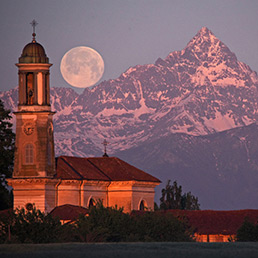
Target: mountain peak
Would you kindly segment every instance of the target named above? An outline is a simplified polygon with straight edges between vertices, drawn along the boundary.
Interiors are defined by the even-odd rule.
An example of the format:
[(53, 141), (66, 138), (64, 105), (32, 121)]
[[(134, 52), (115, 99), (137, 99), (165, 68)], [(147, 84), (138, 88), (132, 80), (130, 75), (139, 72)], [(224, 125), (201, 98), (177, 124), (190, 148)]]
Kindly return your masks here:
[(201, 46), (204, 44), (207, 46), (207, 44), (210, 45), (214, 45), (221, 41), (213, 34), (211, 30), (210, 30), (206, 27), (202, 27), (197, 33), (187, 45), (186, 49), (187, 48), (192, 47), (196, 45)]
[[(202, 27), (197, 33), (190, 41), (187, 45), (183, 51), (187, 53), (193, 53), (191, 54), (199, 60), (197, 61), (206, 62), (209, 58), (209, 62), (216, 62), (218, 63), (223, 62), (227, 62), (228, 66), (230, 63), (232, 64), (237, 62), (237, 59), (234, 53), (230, 51), (230, 49), (220, 40), (213, 34), (213, 32), (206, 27)], [(226, 61), (228, 60), (229, 62)]]
[(210, 35), (214, 36), (214, 35), (211, 30), (210, 31), (207, 27), (203, 27), (198, 31), (197, 35), (204, 36), (210, 36)]

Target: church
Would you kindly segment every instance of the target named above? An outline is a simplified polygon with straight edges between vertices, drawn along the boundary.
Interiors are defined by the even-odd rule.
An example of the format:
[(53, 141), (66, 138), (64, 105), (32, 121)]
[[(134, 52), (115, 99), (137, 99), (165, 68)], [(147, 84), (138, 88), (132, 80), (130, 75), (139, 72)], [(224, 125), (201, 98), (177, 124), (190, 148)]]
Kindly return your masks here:
[(109, 156), (86, 158), (62, 156), (55, 158), (54, 145), (54, 140), (53, 117), (55, 112), (51, 111), (49, 74), (51, 65), (44, 49), (43, 46), (36, 41), (35, 26), (34, 27), (33, 38), (31, 42), (24, 47), (18, 63), (17, 63), (19, 79), (18, 110), (14, 113), (16, 117), (16, 130), (15, 153), (13, 176), (8, 180), (8, 184), (13, 187), (14, 205), (14, 209), (17, 208), (27, 207), (34, 204), (36, 208), (48, 213), (52, 211), (55, 207), (68, 204), (88, 208), (100, 200), (105, 207), (123, 207), (125, 213), (134, 210), (154, 210), (154, 203), (155, 187), (160, 184), (160, 180), (145, 172), (115, 157), (107, 157)]

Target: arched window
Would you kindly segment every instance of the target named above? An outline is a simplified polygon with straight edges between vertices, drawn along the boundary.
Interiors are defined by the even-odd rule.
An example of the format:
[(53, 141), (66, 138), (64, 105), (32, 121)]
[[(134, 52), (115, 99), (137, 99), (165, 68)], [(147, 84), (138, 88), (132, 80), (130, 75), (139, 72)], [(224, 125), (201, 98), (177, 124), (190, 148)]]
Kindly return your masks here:
[(28, 164), (33, 164), (34, 162), (34, 148), (33, 144), (27, 144), (25, 147), (25, 163)]
[(92, 197), (89, 202), (89, 208), (90, 208), (96, 205), (95, 201)]
[(143, 199), (140, 203), (139, 210), (143, 211), (147, 209), (147, 206), (145, 201)]
[(33, 103), (34, 105), (34, 100), (33, 102), (34, 96), (34, 74), (32, 73), (27, 73), (26, 76), (26, 104), (32, 105)]

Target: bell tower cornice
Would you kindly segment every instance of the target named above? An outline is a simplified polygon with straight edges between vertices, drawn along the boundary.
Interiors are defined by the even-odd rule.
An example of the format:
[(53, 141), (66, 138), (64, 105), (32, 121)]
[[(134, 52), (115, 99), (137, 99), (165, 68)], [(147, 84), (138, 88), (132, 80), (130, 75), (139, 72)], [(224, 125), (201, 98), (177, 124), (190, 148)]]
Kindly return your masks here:
[(49, 69), (52, 65), (53, 64), (45, 63), (17, 63), (15, 64), (19, 69), (19, 71), (36, 70), (49, 70)]

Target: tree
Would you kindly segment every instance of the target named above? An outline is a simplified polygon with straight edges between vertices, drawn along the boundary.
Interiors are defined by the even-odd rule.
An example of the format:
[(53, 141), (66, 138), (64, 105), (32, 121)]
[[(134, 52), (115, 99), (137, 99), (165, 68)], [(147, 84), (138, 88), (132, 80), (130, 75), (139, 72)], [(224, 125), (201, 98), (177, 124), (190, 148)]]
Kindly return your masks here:
[(4, 107), (3, 103), (0, 99), (0, 196), (1, 194), (0, 203), (0, 210), (5, 209), (6, 209), (12, 206), (12, 196), (9, 190), (6, 188), (7, 184), (5, 179), (9, 177), (11, 177), (12, 173), (14, 156), (15, 140), (15, 135), (12, 130), (12, 124), (7, 120), (11, 120), (10, 110), (5, 110)]
[(130, 218), (129, 214), (123, 213), (123, 209), (115, 207), (109, 207), (107, 208), (103, 206), (102, 202), (97, 202), (96, 206), (91, 207), (89, 212), (89, 216), (80, 216), (80, 217), (75, 224), (76, 225), (78, 234), (81, 241), (88, 242), (105, 242), (103, 241), (112, 242), (116, 242), (125, 241), (127, 236), (130, 231)]
[(160, 209), (165, 210), (171, 209), (192, 210), (198, 210), (200, 209), (200, 205), (198, 202), (198, 198), (192, 195), (191, 192), (185, 193), (182, 196), (182, 186), (180, 185), (178, 186), (176, 181), (173, 182), (173, 185), (170, 185), (171, 180), (168, 180), (167, 185), (162, 190), (162, 196), (160, 199)]
[(123, 209), (105, 207), (100, 203), (91, 208), (87, 216), (81, 215), (75, 223), (61, 225), (60, 220), (56, 217), (52, 217), (51, 214), (45, 214), (35, 208), (35, 206), (18, 209), (14, 211), (11, 209), (0, 213), (0, 243), (44, 243), (67, 242), (115, 242), (160, 241), (185, 241), (193, 241), (192, 236), (192, 232), (186, 221), (180, 220), (169, 213), (158, 211), (156, 212), (136, 211), (130, 214), (123, 213)]
[(79, 240), (83, 242), (121, 242), (156, 241), (192, 241), (192, 234), (186, 222), (178, 219), (171, 214), (161, 212), (135, 211), (130, 214), (123, 213), (123, 210), (116, 207), (104, 207), (101, 203), (97, 203), (97, 205), (91, 208), (88, 216), (82, 216), (76, 221), (75, 226), (77, 234)]
[(155, 212), (146, 212), (139, 214), (136, 213), (132, 218), (134, 221), (134, 225), (131, 231), (131, 241), (152, 242), (186, 242), (193, 241), (192, 237), (192, 233), (189, 228), (186, 222), (175, 217), (171, 214), (157, 211)]
[(258, 240), (258, 225), (256, 225), (248, 220), (248, 218), (245, 218), (245, 220), (239, 229), (238, 229), (236, 237), (237, 241), (242, 242), (257, 242)]
[(33, 205), (31, 209), (27, 209), (21, 208), (22, 209), (11, 210), (4, 216), (0, 216), (0, 242), (3, 243), (7, 241), (18, 243), (43, 243), (58, 242), (62, 234), (62, 226), (60, 220), (57, 218), (53, 218), (50, 214), (46, 214), (35, 208)]

